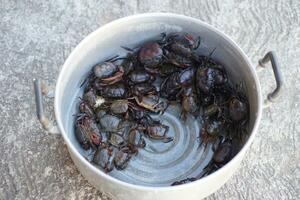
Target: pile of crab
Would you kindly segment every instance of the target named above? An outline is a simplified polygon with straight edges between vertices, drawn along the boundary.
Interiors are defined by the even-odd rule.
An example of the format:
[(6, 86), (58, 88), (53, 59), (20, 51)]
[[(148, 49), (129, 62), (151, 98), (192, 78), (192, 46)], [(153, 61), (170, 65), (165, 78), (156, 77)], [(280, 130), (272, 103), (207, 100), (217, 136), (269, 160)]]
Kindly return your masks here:
[[(215, 154), (207, 167), (205, 174), (211, 173), (229, 161), (235, 153), (233, 141), (246, 134), (246, 128), (249, 117), (249, 110), (248, 101), (243, 91), (242, 84), (234, 86), (228, 77), (225, 68), (211, 58), (213, 51), (207, 56), (199, 55), (196, 51), (200, 44), (200, 37), (195, 39), (192, 35), (185, 33), (172, 33), (170, 34), (162, 34), (159, 40), (147, 42), (135, 48), (122, 47), (128, 52), (125, 57), (116, 56), (94, 66), (84, 84), (84, 92), (79, 105), (79, 112), (76, 116), (75, 125), (75, 135), (82, 148), (93, 152), (92, 162), (107, 172), (115, 169), (120, 170), (125, 169), (132, 157), (137, 154), (140, 149), (146, 147), (145, 136), (151, 140), (160, 140), (165, 143), (172, 142), (174, 138), (168, 136), (169, 127), (150, 116), (163, 114), (170, 104), (181, 104), (181, 113), (180, 117), (184, 122), (188, 115), (195, 118), (200, 116), (203, 124), (199, 134), (199, 145), (206, 145), (213, 142)], [(187, 179), (175, 182), (174, 185), (192, 181), (196, 178), (187, 178)]]

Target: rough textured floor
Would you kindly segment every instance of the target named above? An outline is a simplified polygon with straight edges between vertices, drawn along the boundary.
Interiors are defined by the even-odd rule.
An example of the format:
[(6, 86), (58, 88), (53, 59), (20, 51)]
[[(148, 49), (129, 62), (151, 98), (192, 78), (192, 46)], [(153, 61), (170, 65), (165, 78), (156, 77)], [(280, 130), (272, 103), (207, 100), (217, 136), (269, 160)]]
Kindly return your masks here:
[[(84, 1), (66, 0), (36, 1), (0, 0), (0, 108), (1, 112), (0, 119), (1, 123), (0, 130), (0, 199), (109, 199), (100, 192), (94, 189), (78, 172), (69, 155), (61, 137), (48, 134), (42, 129), (35, 116), (35, 107), (32, 86), (32, 78), (42, 78), (47, 84), (54, 84), (65, 59), (74, 47), (87, 35), (102, 25), (120, 17), (145, 12), (174, 12), (194, 17), (210, 23), (233, 38), (242, 48), (250, 58), (254, 65), (267, 51), (272, 50), (276, 51), (285, 81), (285, 85), (281, 98), (271, 107), (264, 110), (263, 117), (257, 136), (239, 170), (230, 181), (214, 194), (206, 199), (263, 199), (267, 200), (284, 199), (300, 199), (300, 106), (300, 1), (294, 0), (267, 1), (263, 0), (246, 1), (242, 0), (169, 0), (165, 1), (153, 0), (118, 0), (102, 1), (90, 0)], [(275, 88), (271, 68), (261, 71), (259, 76), (264, 94)], [(53, 102), (49, 101), (49, 111)]]

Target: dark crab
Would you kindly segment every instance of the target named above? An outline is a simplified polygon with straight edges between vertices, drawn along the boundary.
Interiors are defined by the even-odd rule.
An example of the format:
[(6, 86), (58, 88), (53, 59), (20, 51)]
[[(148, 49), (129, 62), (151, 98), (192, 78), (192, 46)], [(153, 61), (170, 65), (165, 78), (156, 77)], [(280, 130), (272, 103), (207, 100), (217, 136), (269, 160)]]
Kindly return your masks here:
[(219, 85), (224, 84), (226, 83), (227, 79), (224, 73), (218, 69), (211, 68), (207, 67), (203, 68), (198, 68), (196, 75), (196, 85), (199, 90), (203, 93), (207, 95), (211, 93), (214, 88), (215, 85)]
[(177, 78), (177, 82), (181, 87), (190, 86), (194, 81), (195, 71), (196, 71), (194, 67), (190, 67), (188, 68), (183, 70), (178, 74)]
[(173, 182), (171, 185), (172, 186), (180, 185), (192, 182), (198, 180), (195, 178), (188, 178), (178, 181)]
[(97, 124), (91, 118), (85, 114), (80, 114), (76, 120), (75, 127), (75, 136), (78, 142), (79, 142), (83, 149), (87, 150), (88, 149), (91, 147), (94, 149), (101, 144), (102, 136), (99, 129)]
[(104, 114), (99, 120), (100, 125), (103, 130), (105, 131), (112, 132), (116, 132), (118, 131), (120, 127), (119, 126), (121, 123), (122, 119), (116, 116), (108, 114)]
[(200, 36), (196, 39), (193, 38), (193, 36), (187, 33), (174, 33), (167, 36), (163, 33), (165, 39), (161, 39), (160, 44), (164, 47), (163, 49), (165, 57), (164, 63), (170, 63), (177, 66), (178, 67), (184, 68), (190, 66), (192, 66), (197, 57), (194, 52), (199, 46), (200, 44)]
[(82, 113), (86, 114), (89, 118), (94, 118), (95, 116), (95, 114), (92, 108), (88, 104), (83, 101), (81, 101), (79, 105), (79, 112)]
[(159, 93), (158, 92), (155, 86), (148, 83), (140, 83), (142, 84), (137, 84), (132, 86), (131, 89), (131, 94), (134, 96), (138, 96), (138, 97), (151, 94), (155, 95)]
[(189, 67), (193, 65), (194, 65), (195, 62), (189, 58), (185, 57), (181, 55), (179, 55), (171, 51), (165, 50), (164, 49), (166, 60), (163, 62), (165, 63), (174, 65), (179, 68), (184, 68)]
[(196, 76), (196, 85), (199, 90), (205, 94), (209, 94), (213, 88), (214, 86), (213, 70), (210, 68), (198, 68)]
[(168, 106), (167, 102), (160, 99), (158, 95), (146, 95), (148, 96), (143, 96), (139, 98), (140, 97), (134, 97), (134, 99), (139, 106), (144, 108), (152, 112), (157, 113), (163, 113), (167, 107)]
[(111, 85), (100, 87), (102, 86), (95, 86), (97, 89), (100, 95), (105, 98), (122, 98), (126, 97), (126, 88), (124, 84), (120, 82), (112, 85)]
[(230, 117), (234, 122), (238, 122), (246, 118), (248, 112), (247, 103), (242, 101), (242, 100), (235, 97), (234, 97), (230, 99), (229, 106), (229, 113)]
[(140, 148), (144, 148), (146, 144), (145, 141), (142, 136), (143, 136), (144, 130), (138, 128), (138, 127), (134, 127), (130, 129), (128, 133), (127, 140), (128, 138), (128, 143), (133, 146), (136, 147)]
[(168, 77), (161, 83), (160, 90), (161, 95), (169, 100), (175, 100), (177, 95), (181, 88), (189, 86), (191, 86), (194, 81), (195, 72), (195, 68), (191, 67), (185, 69), (180, 72), (176, 72), (172, 74)]
[(108, 145), (104, 144), (100, 146), (99, 147), (96, 152), (94, 156), (93, 161), (96, 165), (100, 166), (105, 172), (109, 172), (113, 170), (114, 166), (114, 156), (115, 152), (114, 148)]
[(128, 163), (130, 160), (132, 156), (132, 152), (130, 148), (125, 146), (126, 147), (121, 148), (115, 155), (115, 156), (113, 160), (114, 162), (114, 166), (119, 170), (123, 170), (127, 167)]
[(167, 39), (167, 44), (170, 50), (175, 53), (186, 57), (191, 57), (193, 53), (200, 45), (201, 40), (200, 37), (199, 37), (195, 39), (194, 38), (191, 34), (187, 33), (173, 33), (175, 34), (171, 34)]
[(153, 124), (148, 124), (147, 129), (146, 127), (146, 132), (149, 137), (150, 138), (156, 140), (160, 140), (166, 143), (173, 141), (174, 138), (170, 137), (167, 136), (167, 131), (168, 133), (169, 128), (168, 126), (160, 123), (151, 123)]
[(160, 63), (161, 63), (163, 56), (163, 51), (158, 43), (154, 42), (150, 42), (143, 45), (140, 49), (138, 53), (138, 58), (140, 62), (144, 67), (146, 70), (152, 73), (157, 71), (157, 68)]
[(203, 115), (205, 119), (210, 119), (208, 118), (214, 117), (216, 116), (217, 118), (221, 117), (222, 113), (222, 108), (219, 106), (215, 104), (210, 104), (212, 105), (209, 105), (205, 107), (204, 106)]
[(93, 71), (96, 78), (97, 84), (102, 85), (110, 85), (115, 83), (121, 80), (124, 73), (124, 70), (122, 66), (118, 66), (111, 62), (103, 62), (105, 63), (97, 64), (98, 65), (94, 66)]
[(102, 107), (99, 107), (94, 110), (95, 111), (96, 121), (99, 122), (102, 117), (103, 116), (108, 113), (105, 111), (107, 110), (102, 109)]
[(214, 120), (206, 120), (202, 126), (199, 136), (201, 140), (201, 144), (207, 145), (208, 143), (212, 143), (216, 141), (221, 134), (222, 129), (224, 124), (223, 123), (222, 121)]
[(224, 66), (218, 65), (216, 65), (212, 68), (214, 68), (214, 79), (215, 85), (225, 85), (223, 84), (227, 83), (228, 80), (226, 72), (223, 67)]
[(155, 79), (155, 77), (151, 74), (143, 70), (135, 70), (131, 72), (130, 72), (127, 77), (129, 81), (130, 84), (132, 85), (142, 83), (149, 82), (147, 83), (152, 83)]
[(110, 109), (112, 113), (117, 114), (123, 114), (127, 112), (129, 108), (134, 106), (134, 104), (133, 104), (127, 100), (116, 100), (115, 102), (114, 100), (110, 106)]
[(222, 142), (221, 143), (218, 147), (214, 153), (213, 157), (213, 161), (216, 163), (221, 164), (225, 164), (229, 161), (232, 154), (232, 142), (230, 140), (226, 140)]
[(180, 93), (181, 99), (182, 97), (181, 104), (182, 105), (181, 118), (184, 120), (186, 120), (187, 114), (190, 113), (194, 115), (195, 115), (198, 109), (198, 103), (197, 96), (195, 92), (193, 87), (189, 87), (187, 88), (183, 88), (183, 89)]
[(143, 127), (144, 127), (148, 124), (156, 121), (151, 117), (149, 112), (153, 112), (151, 111), (139, 106), (136, 106), (130, 110), (130, 119), (134, 121), (132, 128), (136, 128), (139, 124), (140, 125)]
[(212, 159), (209, 163), (204, 169), (204, 174), (203, 172), (202, 177), (212, 173), (214, 172), (223, 166), (232, 158), (232, 154), (233, 150), (232, 141), (228, 140), (224, 140), (222, 141), (221, 141), (217, 148), (214, 152), (214, 154)]
[(180, 91), (181, 87), (179, 83), (177, 82), (178, 78), (179, 72), (171, 74), (169, 77), (168, 77), (163, 80), (160, 86), (160, 92), (161, 96), (168, 99), (169, 100), (175, 100), (176, 98), (177, 93)]
[(118, 66), (113, 63), (109, 62), (106, 62), (98, 64), (93, 67), (93, 70), (95, 77), (100, 79), (109, 77), (111, 76), (118, 71)]
[(180, 71), (180, 67), (179, 69), (176, 65), (169, 63), (163, 63), (159, 68), (159, 76), (163, 77), (167, 77), (176, 72), (179, 72)]
[(120, 115), (124, 116), (125, 119), (128, 119), (130, 111), (132, 111), (136, 106), (135, 104), (131, 102), (126, 99), (119, 99), (117, 100), (109, 101), (105, 102), (103, 106), (102, 107), (108, 111), (106, 112), (108, 112), (115, 115)]
[(225, 102), (222, 104), (226, 104), (228, 109), (229, 116), (227, 120), (230, 119), (237, 124), (242, 124), (246, 122), (249, 118), (249, 103), (247, 98), (244, 92), (243, 91), (245, 90), (243, 82), (241, 82), (235, 86), (231, 86), (233, 85), (228, 83), (226, 87), (218, 88), (218, 90), (219, 94), (223, 94), (221, 95), (226, 98), (226, 101), (222, 100)]
[(86, 104), (92, 108), (95, 106), (97, 99), (96, 91), (92, 88), (90, 89), (84, 93), (82, 99)]
[(117, 133), (112, 133), (112, 132), (109, 134), (108, 143), (117, 148), (118, 148), (126, 144), (126, 142), (124, 138), (122, 137), (123, 136)]
[(133, 71), (136, 65), (137, 61), (137, 56), (135, 54), (129, 53), (128, 52), (127, 57), (125, 57), (120, 65), (123, 67), (124, 72), (124, 76), (126, 76), (132, 71)]

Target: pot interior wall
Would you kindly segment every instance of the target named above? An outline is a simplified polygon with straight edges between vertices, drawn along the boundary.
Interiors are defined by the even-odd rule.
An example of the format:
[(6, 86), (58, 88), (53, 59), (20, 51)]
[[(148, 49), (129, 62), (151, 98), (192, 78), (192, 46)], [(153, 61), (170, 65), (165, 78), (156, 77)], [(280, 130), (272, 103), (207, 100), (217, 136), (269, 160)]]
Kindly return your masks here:
[(212, 58), (224, 65), (230, 77), (236, 82), (244, 81), (246, 86), (246, 91), (250, 104), (250, 115), (249, 132), (252, 132), (252, 128), (254, 124), (258, 110), (258, 97), (256, 85), (248, 64), (238, 50), (228, 41), (224, 37), (207, 26), (196, 21), (187, 21), (183, 19), (175, 19), (167, 17), (159, 17), (159, 23), (157, 17), (148, 17), (132, 19), (125, 22), (121, 21), (111, 24), (92, 34), (88, 39), (83, 41), (74, 51), (68, 59), (61, 74), (64, 77), (60, 83), (58, 83), (59, 91), (56, 95), (58, 99), (58, 108), (61, 112), (56, 116), (61, 119), (64, 131), (68, 138), (78, 151), (83, 152), (74, 135), (74, 119), (73, 115), (76, 114), (78, 98), (82, 93), (81, 83), (95, 64), (104, 60), (117, 54), (121, 55), (127, 53), (119, 46), (135, 47), (144, 42), (152, 39), (159, 38), (160, 33), (164, 32), (168, 33), (173, 32), (188, 32), (196, 36), (200, 36), (202, 41), (199, 49), (199, 53), (206, 54), (216, 48)]

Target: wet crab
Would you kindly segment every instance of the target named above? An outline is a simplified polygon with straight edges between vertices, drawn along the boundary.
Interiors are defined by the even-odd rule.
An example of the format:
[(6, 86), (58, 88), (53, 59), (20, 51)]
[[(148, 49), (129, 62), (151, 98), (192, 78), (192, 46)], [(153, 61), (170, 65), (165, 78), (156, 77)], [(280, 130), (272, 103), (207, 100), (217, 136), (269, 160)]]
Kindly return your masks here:
[(127, 77), (129, 81), (129, 84), (133, 85), (136, 84), (148, 82), (149, 83), (153, 82), (155, 79), (155, 77), (149, 73), (145, 72), (147, 71), (139, 70), (135, 70), (131, 72), (130, 72)]
[(171, 185), (172, 186), (180, 185), (192, 182), (198, 180), (195, 178), (188, 178), (178, 181), (173, 182)]
[(135, 147), (142, 148), (144, 148), (146, 144), (144, 139), (143, 138), (143, 132), (145, 132), (137, 127), (134, 127), (129, 130), (127, 138), (128, 140), (129, 145), (131, 145)]
[(118, 100), (107, 101), (102, 105), (102, 109), (107, 110), (107, 112), (108, 112), (114, 115), (121, 115), (125, 117), (126, 120), (129, 116), (129, 112), (133, 110), (136, 106), (136, 105), (126, 99), (116, 99)]
[(194, 79), (195, 71), (196, 71), (194, 67), (190, 67), (188, 68), (187, 68), (183, 70), (178, 74), (177, 79), (177, 83), (182, 87), (189, 86), (193, 83)]
[(126, 144), (126, 142), (124, 138), (120, 134), (111, 132), (110, 134), (109, 132), (109, 137), (107, 142), (113, 146), (117, 148), (118, 148)]
[(160, 123), (151, 123), (153, 124), (148, 124), (146, 128), (146, 132), (149, 137), (150, 138), (156, 140), (160, 140), (166, 143), (173, 141), (174, 138), (170, 137), (167, 136), (167, 131), (168, 133), (169, 128), (168, 126)]
[(226, 164), (232, 157), (233, 146), (232, 145), (232, 141), (228, 140), (225, 140), (221, 141), (217, 148), (217, 149), (214, 150), (214, 154), (212, 159), (209, 163), (204, 169), (204, 174), (203, 172), (202, 177), (207, 175), (217, 170)]
[(241, 100), (235, 97), (234, 97), (230, 99), (229, 106), (229, 114), (232, 120), (236, 122), (243, 120), (246, 116), (248, 111), (247, 106), (247, 104)]
[(209, 143), (211, 143), (215, 142), (222, 133), (222, 130), (224, 125), (222, 121), (216, 120), (205, 120), (204, 124), (203, 124), (201, 129), (199, 135), (201, 142), (200, 144), (204, 144), (205, 146)]
[(194, 65), (194, 59), (196, 58), (195, 51), (200, 45), (200, 38), (199, 36), (196, 40), (191, 34), (185, 33), (175, 33), (171, 34), (167, 37), (165, 33), (162, 34), (166, 37), (162, 37), (164, 38), (160, 41), (161, 46), (163, 46), (164, 53), (166, 58), (164, 62), (168, 63), (172, 63), (172, 64), (177, 66), (183, 68)]
[(86, 114), (88, 117), (93, 118), (95, 117), (95, 114), (92, 108), (88, 104), (83, 101), (82, 100), (79, 104), (79, 112), (82, 113)]
[(115, 83), (121, 80), (124, 73), (124, 70), (122, 66), (118, 66), (111, 62), (104, 62), (93, 67), (94, 76), (96, 77), (97, 84), (102, 85), (110, 85)]
[(95, 154), (93, 159), (93, 163), (94, 163), (102, 168), (105, 172), (109, 172), (113, 170), (114, 166), (114, 159), (115, 151), (113, 147), (106, 145), (108, 144), (104, 144), (100, 146), (99, 146)]
[(157, 113), (163, 113), (167, 107), (167, 102), (160, 99), (158, 95), (149, 95), (145, 96), (140, 97), (142, 98), (134, 97), (134, 99), (138, 105), (152, 112)]
[(163, 63), (159, 68), (159, 76), (163, 77), (167, 77), (176, 72), (180, 72), (178, 71), (182, 70), (175, 65), (170, 63)]
[(177, 72), (172, 74), (168, 77), (161, 83), (160, 90), (162, 96), (170, 100), (174, 100), (176, 97), (181, 88), (192, 85), (192, 84), (194, 81), (195, 68), (191, 67), (185, 69), (180, 72)]
[(181, 112), (181, 118), (184, 120), (186, 120), (187, 114), (190, 114), (188, 113), (195, 115), (198, 109), (198, 101), (197, 96), (195, 92), (193, 87), (186, 87), (188, 88), (183, 88), (179, 95), (181, 98), (182, 111)]
[(138, 53), (138, 58), (140, 62), (144, 67), (146, 70), (152, 73), (153, 73), (157, 72), (157, 68), (160, 63), (161, 63), (163, 56), (163, 51), (161, 47), (158, 43), (154, 42), (150, 42), (145, 44), (140, 48), (140, 49)]
[(105, 114), (100, 118), (99, 123), (102, 129), (109, 132), (115, 132), (119, 131), (119, 126), (121, 123), (122, 119), (116, 116), (108, 114)]
[(125, 169), (127, 167), (128, 163), (130, 160), (132, 156), (132, 152), (130, 148), (125, 146), (119, 150), (116, 154), (113, 161), (114, 161), (114, 167), (115, 165), (116, 169), (121, 170)]
[(97, 98), (96, 91), (92, 88), (90, 89), (86, 92), (83, 95), (82, 99), (86, 105), (87, 104), (89, 107), (93, 108), (96, 104)]
[(126, 92), (127, 90), (125, 85), (123, 84), (125, 83), (116, 83), (116, 84), (105, 86), (95, 86), (97, 89), (100, 95), (105, 98), (122, 98), (126, 97)]
[(177, 54), (187, 57), (191, 57), (193, 53), (200, 45), (201, 40), (200, 37), (199, 37), (195, 39), (194, 38), (191, 34), (187, 33), (172, 33), (174, 34), (170, 34), (167, 38), (167, 45), (171, 51)]
[(179, 83), (177, 81), (179, 73), (180, 72), (177, 72), (172, 74), (163, 80), (160, 86), (160, 95), (163, 97), (168, 99), (169, 100), (175, 100), (176, 98), (177, 93), (180, 91), (181, 87)]
[(158, 94), (158, 92), (155, 86), (148, 83), (140, 83), (142, 84), (137, 84), (131, 87), (131, 94), (134, 96), (141, 97), (141, 96), (153, 94), (154, 95)]
[(93, 121), (94, 120), (85, 114), (82, 114), (77, 117), (75, 125), (75, 136), (78, 142), (79, 142), (83, 149), (87, 150), (88, 149), (91, 147), (94, 149), (101, 144), (102, 136), (99, 129), (97, 124)]

